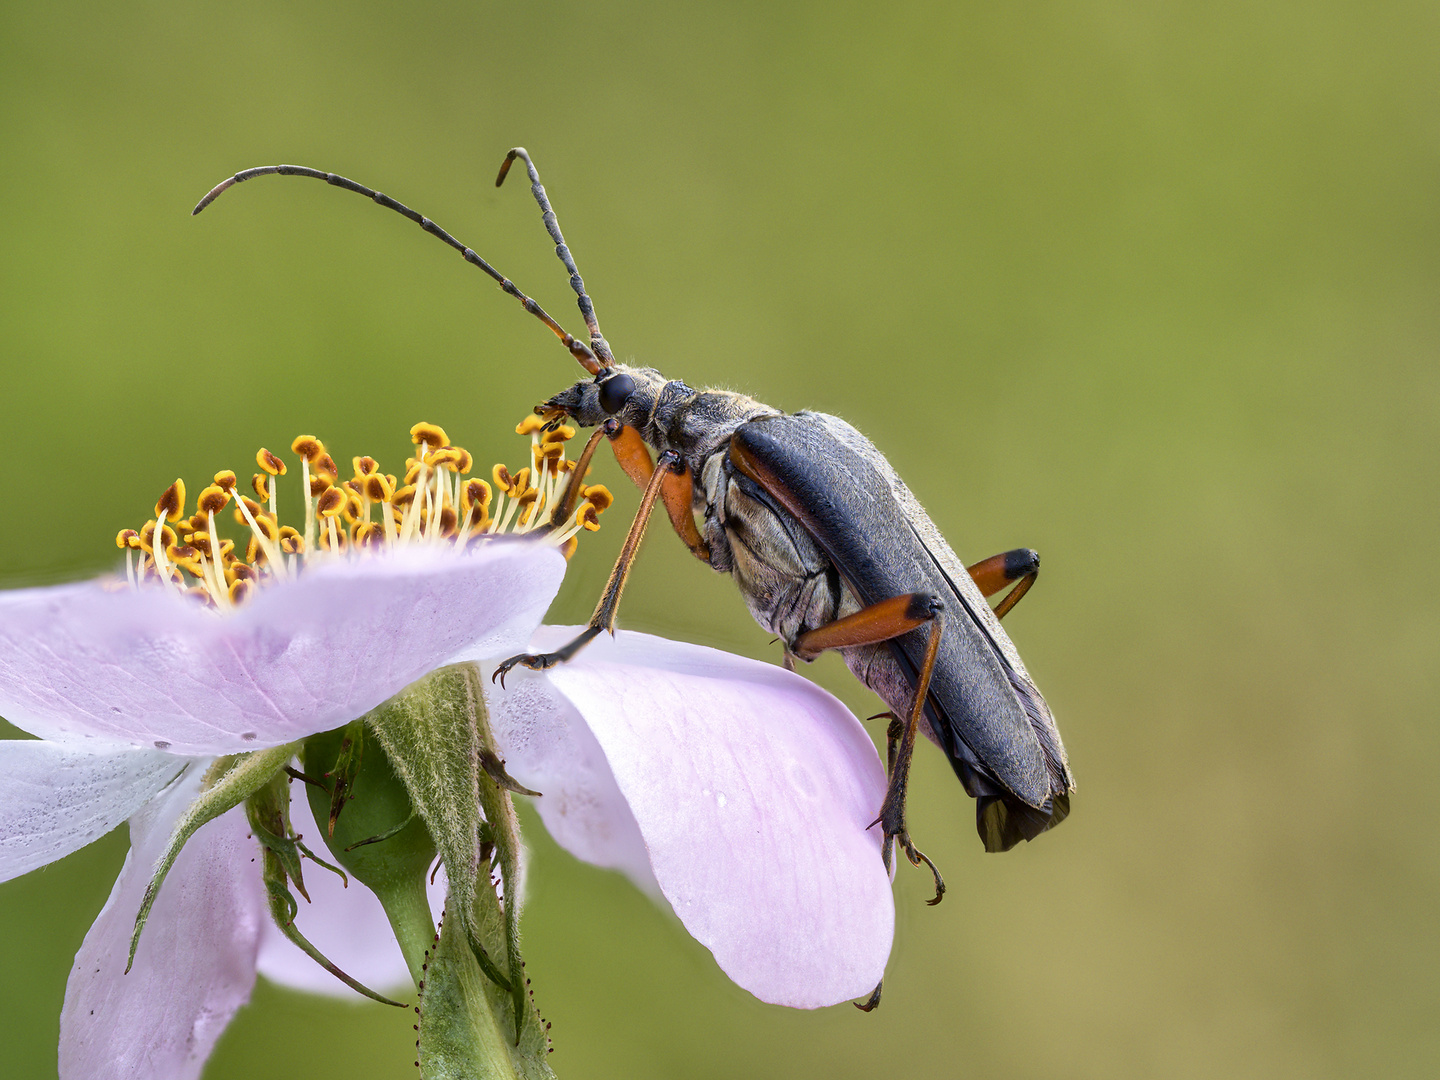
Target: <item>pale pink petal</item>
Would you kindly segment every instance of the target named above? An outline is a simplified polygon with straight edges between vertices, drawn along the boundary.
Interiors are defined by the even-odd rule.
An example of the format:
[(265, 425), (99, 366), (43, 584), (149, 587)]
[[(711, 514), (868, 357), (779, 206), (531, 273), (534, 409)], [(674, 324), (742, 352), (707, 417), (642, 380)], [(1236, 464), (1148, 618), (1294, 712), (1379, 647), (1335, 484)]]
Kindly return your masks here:
[(206, 824), (188, 841), (166, 879), (151, 912), (130, 973), (124, 972), (134, 921), (154, 863), (164, 847), (176, 820), (199, 792), (203, 762), (131, 819), (132, 848), (107, 902), (82, 943), (68, 982), (60, 1025), (59, 1080), (132, 1080), (143, 1077), (197, 1078), (215, 1042), (237, 1008), (249, 999), (265, 901), (256, 863), (259, 848), (250, 838), (243, 810), (237, 808)]
[[(414, 992), (408, 969), (379, 899), (368, 888), (351, 878), (347, 887), (335, 873), (306, 860), (303, 875), (312, 903), (295, 893), (299, 908), (295, 923), (302, 934), (339, 968), (369, 988), (381, 992)], [(365, 999), (311, 959), (281, 934), (270, 918), (265, 920), (258, 961), (259, 972), (270, 980), (295, 989), (361, 1001)], [(291, 798), (292, 826), (319, 856), (331, 859), (303, 793), (296, 789)], [(447, 881), (442, 867), (428, 888), (432, 917), (443, 911)]]
[(166, 589), (105, 588), (96, 583), (0, 593), (0, 714), (18, 727), (55, 741), (156, 748), (187, 755), (230, 753), (288, 742), (354, 719), (460, 652), (474, 648), (498, 655), (521, 646), (559, 586), (565, 563), (556, 550), (521, 541), (501, 541), (458, 555), (448, 545), (400, 549), (388, 556), (320, 563), (292, 581), (260, 589), (252, 600), (230, 614), (219, 615)]
[[(551, 670), (547, 678), (584, 716), (645, 839), (655, 877), (678, 917), (735, 982), (765, 1001), (796, 1007), (819, 1007), (867, 995), (881, 979), (893, 936), (893, 899), (880, 859), (878, 830), (869, 829), (884, 795), (886, 780), (875, 747), (854, 716), (830, 694), (782, 668), (644, 635), (624, 633), (595, 641), (574, 661)], [(580, 629), (547, 628), (531, 647), (552, 648)]]
[(578, 711), (546, 678), (518, 669), (507, 676), (505, 689), (490, 681), (493, 664), (483, 668), (485, 685), (491, 689), (492, 721), (508, 772), (525, 786), (543, 794), (533, 802), (551, 836), (575, 856), (596, 865), (621, 871), (646, 893), (657, 898), (661, 895), (640, 830), (620, 790), (603, 751)]
[(31, 740), (0, 740), (0, 881), (7, 880), (54, 861), (94, 841), (130, 817), (185, 768), (186, 760), (154, 750), (93, 753), (84, 748)]

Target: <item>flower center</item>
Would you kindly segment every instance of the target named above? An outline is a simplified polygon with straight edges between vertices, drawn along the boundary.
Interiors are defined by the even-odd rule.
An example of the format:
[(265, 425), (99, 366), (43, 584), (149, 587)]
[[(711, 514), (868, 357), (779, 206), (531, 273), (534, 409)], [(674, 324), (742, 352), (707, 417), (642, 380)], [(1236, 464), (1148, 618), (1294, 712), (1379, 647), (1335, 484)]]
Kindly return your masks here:
[[(352, 458), (353, 477), (340, 481), (338, 468), (320, 440), (308, 435), (295, 439), (290, 449), (298, 456), (304, 508), (303, 530), (280, 522), (277, 496), (278, 480), (289, 472), (283, 460), (263, 447), (257, 453), (252, 498), (239, 491), (236, 472), (224, 470), (199, 494), (194, 514), (187, 517), (185, 481), (178, 479), (157, 500), (154, 517), (141, 528), (120, 530), (115, 543), (126, 552), (128, 578), (132, 586), (154, 580), (196, 596), (219, 609), (229, 609), (260, 584), (296, 576), (310, 560), (353, 556), (406, 544), (448, 544), (460, 549), (504, 533), (528, 535), (559, 548), (568, 559), (577, 546), (579, 532), (599, 529), (599, 516), (614, 500), (604, 485), (585, 485), (565, 450), (576, 429), (531, 415), (515, 431), (531, 438), (531, 463), (514, 474), (501, 463), (492, 467), (492, 482), (468, 477), (474, 463), (470, 452), (451, 444), (443, 429), (427, 422), (415, 425), (410, 432), (416, 455), (407, 459), (403, 483), (369, 456)], [(243, 544), (221, 535), (216, 518), (232, 501)], [(554, 519), (566, 503), (573, 507), (561, 522)], [(579, 484), (576, 498), (567, 498), (570, 483)]]

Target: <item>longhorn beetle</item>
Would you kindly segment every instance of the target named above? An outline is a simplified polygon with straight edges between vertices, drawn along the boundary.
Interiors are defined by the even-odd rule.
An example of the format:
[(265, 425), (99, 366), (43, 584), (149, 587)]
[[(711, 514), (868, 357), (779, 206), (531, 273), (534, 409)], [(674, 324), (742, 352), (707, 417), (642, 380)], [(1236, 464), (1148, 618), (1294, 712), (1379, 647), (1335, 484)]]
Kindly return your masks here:
[[(735, 579), (755, 619), (783, 642), (786, 667), (838, 649), (853, 673), (888, 705), (888, 787), (875, 823), (883, 828), (882, 857), (888, 871), (897, 841), (912, 864), (930, 866), (939, 902), (946, 888), (936, 866), (911, 842), (905, 816), (906, 788), (917, 731), (941, 747), (967, 792), (977, 800), (977, 829), (987, 851), (1004, 851), (1053, 827), (1068, 816), (1073, 780), (1057, 726), (1000, 621), (1036, 580), (1040, 557), (1027, 548), (995, 556), (966, 568), (882, 454), (858, 430), (839, 418), (807, 410), (788, 415), (737, 392), (693, 389), (654, 370), (616, 363), (529, 153), (517, 147), (508, 152), (495, 183), (500, 186), (516, 158), (524, 162), (546, 228), (567, 271), (589, 334), (588, 344), (575, 338), (488, 262), (433, 222), (388, 196), (333, 173), (288, 164), (247, 169), (218, 184), (193, 209), (196, 215), (232, 185), (263, 175), (307, 176), (359, 194), (401, 214), (460, 252), (555, 333), (588, 375), (535, 408), (555, 425), (567, 418), (594, 429), (555, 520), (567, 518), (601, 436), (607, 438), (623, 471), (643, 490), (639, 511), (586, 631), (554, 653), (510, 657), (494, 674), (501, 679), (518, 664), (537, 670), (564, 663), (603, 631), (614, 631), (618, 602), (655, 501), (661, 500), (676, 532), (696, 558)], [(1014, 586), (993, 611), (983, 598)]]

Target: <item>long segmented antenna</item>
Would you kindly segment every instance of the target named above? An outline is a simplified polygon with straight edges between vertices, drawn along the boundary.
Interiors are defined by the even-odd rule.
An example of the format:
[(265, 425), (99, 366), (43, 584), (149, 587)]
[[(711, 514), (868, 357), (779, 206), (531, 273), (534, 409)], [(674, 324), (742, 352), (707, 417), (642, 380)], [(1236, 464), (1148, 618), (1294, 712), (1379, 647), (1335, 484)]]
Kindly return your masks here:
[(502, 186), (513, 160), (518, 157), (525, 162), (531, 185), (531, 191), (542, 212), (542, 219), (556, 246), (556, 253), (570, 274), (570, 284), (577, 296), (577, 302), (590, 334), (592, 348), (603, 368), (614, 364), (614, 357), (607, 342), (601, 334), (591, 298), (587, 295), (582, 278), (558, 225), (558, 220), (551, 206), (536, 169), (526, 149), (522, 147), (515, 147), (509, 151), (499, 170), (496, 182), (496, 188)]
[[(466, 261), (476, 266), (497, 282), (505, 292), (519, 300), (527, 311), (541, 320), (561, 341), (578, 363), (592, 374), (598, 374), (613, 362), (608, 345), (604, 345), (603, 360), (598, 359), (592, 348), (568, 333), (537, 303), (468, 246), (464, 245), (434, 222), (387, 195), (338, 175), (306, 167), (282, 164), (247, 169), (221, 182), (203, 197), (191, 213), (197, 215), (231, 186), (259, 176), (272, 175), (310, 177), (361, 195), (406, 217), (459, 252)], [(594, 336), (598, 336), (598, 328), (593, 326), (593, 309), (586, 321)], [(579, 281), (578, 272), (572, 280)]]

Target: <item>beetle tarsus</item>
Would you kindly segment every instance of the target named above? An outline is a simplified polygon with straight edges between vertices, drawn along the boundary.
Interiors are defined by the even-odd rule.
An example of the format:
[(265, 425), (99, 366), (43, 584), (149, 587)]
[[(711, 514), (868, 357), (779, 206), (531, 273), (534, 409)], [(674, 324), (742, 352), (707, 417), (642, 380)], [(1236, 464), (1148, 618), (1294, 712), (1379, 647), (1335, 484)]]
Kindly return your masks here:
[(891, 719), (887, 729), (887, 776), (893, 776), (895, 769), (897, 754), (905, 729), (904, 721), (892, 712), (878, 714), (870, 719), (876, 719), (887, 716)]
[(853, 1004), (860, 1010), (868, 1013), (874, 1010), (880, 1003), (883, 986), (883, 978), (864, 1002), (854, 1002)]
[(931, 871), (934, 879), (935, 889), (935, 895), (925, 903), (929, 906), (934, 906), (940, 903), (946, 893), (946, 886), (942, 876), (933, 861), (910, 842), (908, 836), (902, 841), (905, 845), (907, 857), (914, 866), (918, 867), (922, 861)]
[(517, 666), (523, 666), (532, 670), (543, 671), (568, 661), (606, 627), (591, 625), (573, 640), (554, 652), (538, 654), (521, 654), (511, 657), (500, 663), (492, 676), (492, 683), (498, 680), (503, 689), (505, 676)]

